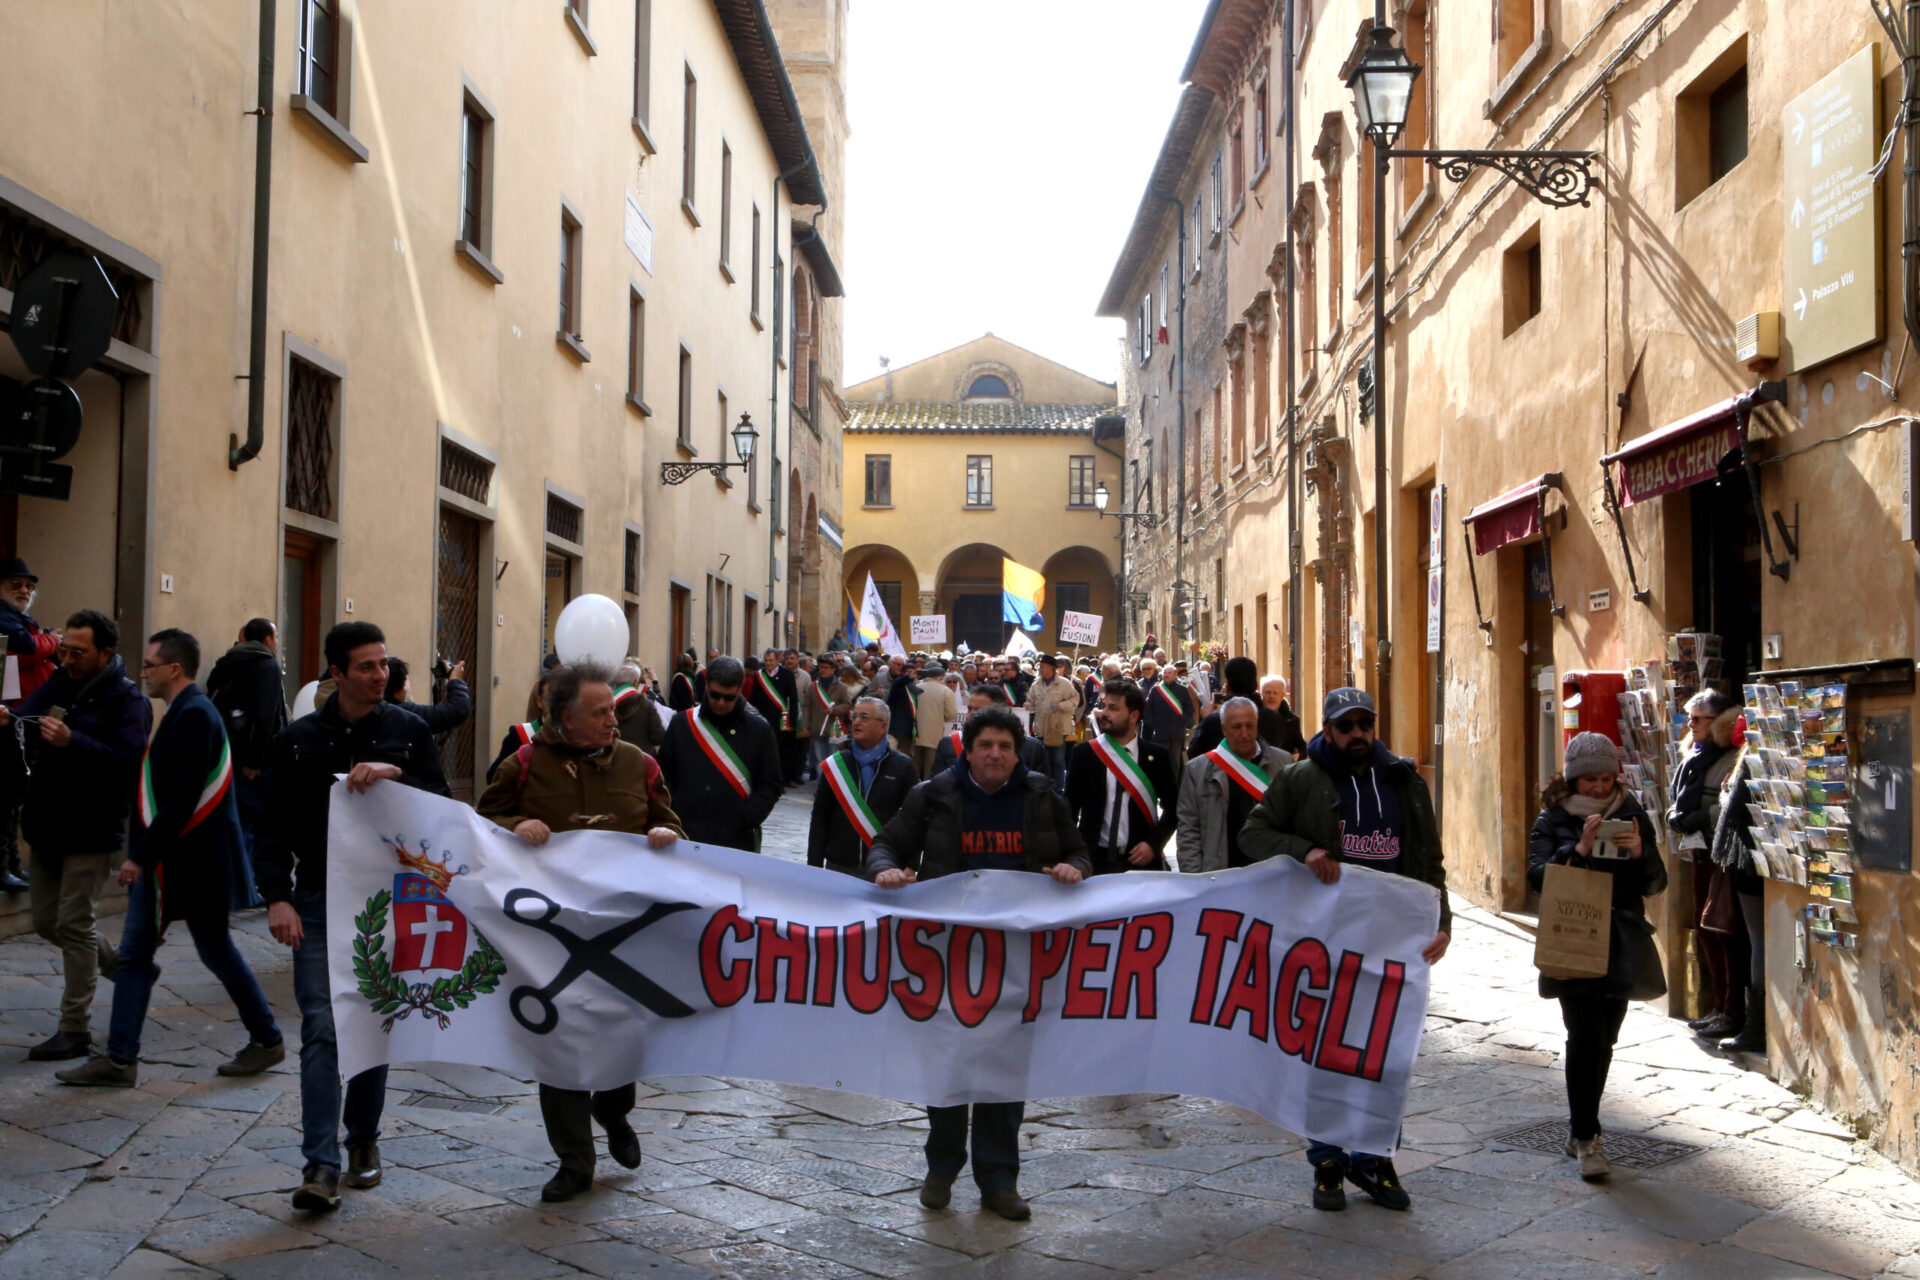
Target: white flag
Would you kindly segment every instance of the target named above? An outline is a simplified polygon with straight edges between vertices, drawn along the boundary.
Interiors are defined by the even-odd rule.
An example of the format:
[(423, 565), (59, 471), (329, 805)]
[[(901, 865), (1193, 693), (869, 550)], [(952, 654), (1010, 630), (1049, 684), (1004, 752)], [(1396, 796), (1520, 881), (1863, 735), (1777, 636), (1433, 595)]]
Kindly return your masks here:
[(1038, 650), (1032, 641), (1024, 631), (1016, 628), (1011, 638), (1006, 645), (1004, 656), (1013, 658), (1035, 654)]
[(883, 653), (889, 657), (906, 657), (906, 652), (891, 621), (870, 572), (867, 576), (858, 626), (863, 636), (872, 637), (880, 646)]

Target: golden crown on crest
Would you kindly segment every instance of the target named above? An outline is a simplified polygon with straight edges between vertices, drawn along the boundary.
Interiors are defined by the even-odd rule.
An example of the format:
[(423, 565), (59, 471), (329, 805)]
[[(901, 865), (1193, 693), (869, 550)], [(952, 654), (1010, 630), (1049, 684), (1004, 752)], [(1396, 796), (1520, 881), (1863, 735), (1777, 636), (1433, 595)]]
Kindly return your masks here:
[(407, 869), (423, 876), (433, 883), (436, 889), (445, 892), (453, 878), (465, 872), (467, 868), (450, 869), (450, 857), (436, 862), (427, 856), (429, 847), (424, 840), (420, 842), (420, 848), (417, 854), (408, 852), (404, 838), (385, 840), (395, 850), (399, 863)]

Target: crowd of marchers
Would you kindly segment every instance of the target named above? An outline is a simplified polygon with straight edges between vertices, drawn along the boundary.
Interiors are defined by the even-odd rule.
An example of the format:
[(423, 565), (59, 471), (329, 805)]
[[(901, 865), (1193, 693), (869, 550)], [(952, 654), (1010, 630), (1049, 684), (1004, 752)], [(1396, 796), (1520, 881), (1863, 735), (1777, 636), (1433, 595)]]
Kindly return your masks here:
[[(1044, 874), (1068, 886), (1107, 874), (1220, 872), (1285, 855), (1331, 886), (1349, 863), (1419, 880), (1440, 891), (1437, 932), (1405, 941), (1431, 964), (1447, 953), (1451, 929), (1438, 824), (1422, 774), (1378, 739), (1373, 698), (1358, 687), (1330, 691), (1308, 739), (1284, 681), (1241, 657), (1187, 667), (1151, 645), (1078, 663), (1062, 655), (894, 654), (852, 649), (838, 632), (826, 652), (677, 655), (664, 681), (642, 662), (545, 661), (488, 770), (476, 810), (533, 847), (566, 830), (632, 834), (637, 858), (681, 840), (758, 852), (762, 826), (787, 789), (814, 781), (807, 864), (891, 890), (952, 873), (991, 870)], [(372, 622), (339, 623), (327, 635), (313, 711), (290, 717), (273, 621), (250, 619), (200, 687), (201, 644), (174, 627), (146, 638), (138, 683), (127, 673), (114, 620), (84, 609), (50, 632), (30, 615), (38, 581), (18, 559), (0, 563), (0, 630), (19, 693), (0, 705), (0, 834), (8, 860), (0, 890), (29, 893), (36, 932), (60, 950), (65, 988), (56, 1029), (27, 1055), (34, 1061), (86, 1058), (56, 1076), (68, 1086), (133, 1087), (162, 932), (178, 920), (234, 1002), (249, 1038), (220, 1075), (257, 1075), (285, 1059), (284, 1034), (229, 933), (231, 912), (265, 904), (270, 934), (293, 952), (304, 1165), (294, 1207), (319, 1213), (380, 1182), (385, 1067), (341, 1081), (330, 1000), (326, 905), (329, 794), (341, 775), (352, 792), (395, 783), (447, 796), (437, 739), (466, 722), (473, 704), (458, 664), (435, 663), (431, 702), (413, 702), (409, 670)], [(921, 1204), (941, 1211), (969, 1160), (984, 1210), (1018, 1221), (1031, 1213), (1018, 1188), (1021, 1102), (931, 1107)], [(1541, 985), (1566, 1013), (1569, 1106), (1582, 1175), (1606, 1176), (1596, 1113), (1628, 985), (1609, 977)], [(596, 1121), (617, 1164), (639, 1167), (633, 1086), (591, 1093), (540, 1085), (540, 1107), (559, 1166), (541, 1197), (567, 1201), (593, 1186)], [(1533, 862), (1592, 865), (1599, 817), (1635, 818), (1618, 800), (1618, 757), (1576, 738), (1533, 840)], [(1316, 1208), (1344, 1209), (1348, 1182), (1388, 1209), (1411, 1204), (1388, 1153), (1351, 1152), (1315, 1139), (1308, 1152)], [(1660, 888), (1651, 834), (1615, 841), (1633, 856), (1609, 861), (1623, 908)], [(121, 939), (111, 948), (95, 927), (99, 896), (111, 876), (131, 895)], [(98, 973), (115, 983), (107, 1041), (95, 1046), (89, 1016)]]

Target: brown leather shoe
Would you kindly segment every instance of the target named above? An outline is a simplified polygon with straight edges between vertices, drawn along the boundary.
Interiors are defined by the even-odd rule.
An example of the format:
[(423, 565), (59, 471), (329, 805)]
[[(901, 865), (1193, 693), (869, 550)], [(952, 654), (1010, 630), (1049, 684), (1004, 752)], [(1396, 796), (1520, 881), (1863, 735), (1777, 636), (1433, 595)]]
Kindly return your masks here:
[(949, 1206), (954, 1178), (941, 1176), (929, 1173), (924, 1181), (919, 1194), (920, 1203), (928, 1209), (939, 1210), (944, 1209)]
[(1025, 1221), (1031, 1218), (1030, 1204), (1020, 1196), (1015, 1186), (1005, 1186), (982, 1191), (982, 1208), (1010, 1221)]

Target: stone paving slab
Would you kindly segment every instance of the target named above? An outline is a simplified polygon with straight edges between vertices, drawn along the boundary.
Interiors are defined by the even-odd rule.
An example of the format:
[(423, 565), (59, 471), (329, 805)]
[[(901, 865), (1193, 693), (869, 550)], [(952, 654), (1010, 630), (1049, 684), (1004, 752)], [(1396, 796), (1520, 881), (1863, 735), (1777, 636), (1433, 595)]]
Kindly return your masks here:
[[(1344, 1214), (1312, 1211), (1303, 1139), (1227, 1103), (1169, 1095), (1033, 1100), (1023, 1132), (1022, 1186), (1035, 1211), (1026, 1224), (984, 1215), (966, 1177), (948, 1210), (932, 1214), (917, 1203), (926, 1120), (910, 1103), (802, 1086), (690, 1075), (642, 1082), (635, 1117), (646, 1162), (632, 1173), (603, 1160), (594, 1191), (566, 1205), (542, 1205), (537, 1192), (554, 1166), (530, 1083), (484, 1068), (426, 1065), (393, 1070), (382, 1144), (386, 1181), (320, 1218), (293, 1211), (287, 1194), (300, 1177), (297, 1063), (252, 1080), (224, 1081), (212, 1071), (246, 1036), (179, 929), (167, 945), (138, 1089), (66, 1090), (23, 1052), (53, 1030), (60, 986), (56, 959), (33, 938), (0, 943), (0, 1280), (306, 1280), (548, 1280), (553, 1277), (1019, 1280), (1229, 1280), (1286, 1275), (1329, 1280), (1479, 1280), (1648, 1276), (1723, 1280), (1920, 1278), (1920, 1184), (1857, 1141), (1855, 1131), (1643, 1006), (1630, 1011), (1602, 1115), (1610, 1130), (1668, 1136), (1702, 1148), (1675, 1163), (1586, 1185), (1564, 1157), (1503, 1146), (1497, 1136), (1526, 1122), (1565, 1119), (1558, 1006), (1537, 999), (1525, 940), (1508, 923), (1456, 903), (1456, 941), (1435, 982), (1399, 1165), (1415, 1203), (1407, 1214), (1378, 1209), (1356, 1192)], [(236, 921), (236, 939), (289, 1030), (295, 1030), (288, 958), (255, 912)], [(767, 823), (767, 848), (792, 858), (805, 838), (807, 793), (796, 788)], [(489, 1102), (487, 1115), (406, 1104), (421, 1095)], [(96, 1004), (95, 1028), (104, 1030), (109, 988)]]

